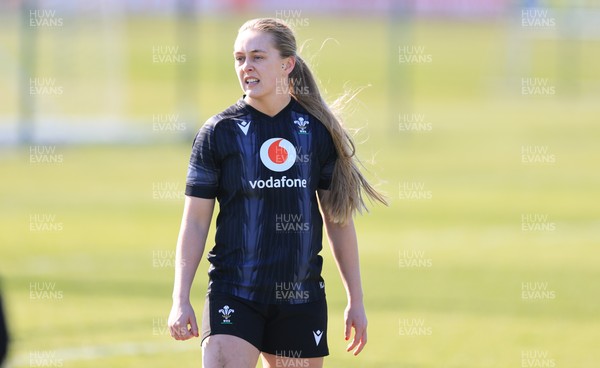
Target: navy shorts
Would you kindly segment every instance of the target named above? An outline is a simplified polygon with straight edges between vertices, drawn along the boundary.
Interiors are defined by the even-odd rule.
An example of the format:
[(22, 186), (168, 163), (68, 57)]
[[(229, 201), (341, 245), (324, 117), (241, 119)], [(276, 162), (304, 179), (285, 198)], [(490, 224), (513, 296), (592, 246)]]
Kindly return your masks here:
[(259, 303), (229, 295), (211, 292), (207, 295), (202, 320), (202, 340), (210, 336), (220, 334), (237, 336), (252, 344), (260, 351), (278, 356), (298, 358), (306, 358), (323, 357), (329, 354), (327, 342), (327, 305), (325, 299), (301, 304), (271, 304)]

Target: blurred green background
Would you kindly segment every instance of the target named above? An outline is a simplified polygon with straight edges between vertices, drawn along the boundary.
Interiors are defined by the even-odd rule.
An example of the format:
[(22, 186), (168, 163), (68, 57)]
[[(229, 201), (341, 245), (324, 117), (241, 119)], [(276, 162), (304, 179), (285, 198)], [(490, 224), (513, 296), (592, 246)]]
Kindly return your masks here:
[[(373, 10), (324, 10), (292, 4), (234, 11), (199, 2), (195, 7), (212, 9), (181, 17), (174, 11), (160, 13), (170, 2), (152, 2), (148, 11), (113, 4), (80, 9), (42, 2), (35, 9), (49, 11), (21, 16), (22, 2), (6, 2), (0, 17), (0, 197), (1, 285), (12, 339), (7, 367), (61, 366), (68, 367), (130, 367), (201, 366), (200, 341), (173, 342), (166, 329), (171, 294), (173, 253), (181, 216), (186, 169), (193, 137), (204, 121), (241, 97), (230, 54), (237, 29), (246, 19), (262, 16), (282, 17), (292, 24), (329, 102), (348, 90), (364, 88), (344, 112), (369, 178), (390, 197), (390, 207), (375, 206), (357, 219), (369, 330), (368, 348), (356, 358), (345, 352), (343, 334), (345, 294), (328, 247), (324, 251), (330, 324), (328, 367), (597, 367), (600, 360), (597, 343), (600, 326), (600, 180), (599, 163), (600, 32), (594, 29), (600, 9), (583, 1), (576, 10), (559, 2), (481, 2), (482, 14), (447, 4), (440, 13), (404, 3), (375, 3)], [(197, 313), (203, 309), (207, 264), (204, 259), (197, 274), (192, 298)], [(28, 55), (21, 53), (26, 42), (33, 42)]]

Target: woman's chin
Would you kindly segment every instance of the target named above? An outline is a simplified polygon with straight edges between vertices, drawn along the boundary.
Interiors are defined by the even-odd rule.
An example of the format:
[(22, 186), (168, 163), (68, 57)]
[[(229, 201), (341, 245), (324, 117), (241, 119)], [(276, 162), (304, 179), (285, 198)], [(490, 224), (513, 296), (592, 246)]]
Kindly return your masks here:
[(255, 89), (246, 89), (245, 91), (245, 95), (251, 98), (256, 99), (260, 98), (263, 94), (258, 91)]

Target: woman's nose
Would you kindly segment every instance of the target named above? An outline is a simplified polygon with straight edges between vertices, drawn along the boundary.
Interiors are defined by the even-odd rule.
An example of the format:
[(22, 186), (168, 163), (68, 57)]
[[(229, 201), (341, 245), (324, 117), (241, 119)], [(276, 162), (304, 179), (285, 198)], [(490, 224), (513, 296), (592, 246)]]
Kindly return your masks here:
[(246, 71), (250, 71), (254, 69), (253, 68), (252, 64), (251, 64), (246, 60), (242, 66), (242, 70)]

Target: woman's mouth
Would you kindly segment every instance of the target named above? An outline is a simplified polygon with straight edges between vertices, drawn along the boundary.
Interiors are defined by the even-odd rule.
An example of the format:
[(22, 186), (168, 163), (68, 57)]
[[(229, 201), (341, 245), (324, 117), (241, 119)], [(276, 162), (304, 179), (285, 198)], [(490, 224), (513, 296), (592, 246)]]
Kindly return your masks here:
[(261, 81), (259, 79), (251, 77), (252, 78), (245, 78), (245, 82), (248, 86), (252, 86), (257, 84)]

